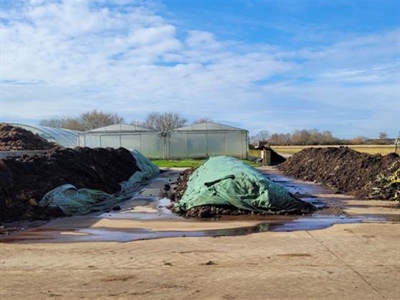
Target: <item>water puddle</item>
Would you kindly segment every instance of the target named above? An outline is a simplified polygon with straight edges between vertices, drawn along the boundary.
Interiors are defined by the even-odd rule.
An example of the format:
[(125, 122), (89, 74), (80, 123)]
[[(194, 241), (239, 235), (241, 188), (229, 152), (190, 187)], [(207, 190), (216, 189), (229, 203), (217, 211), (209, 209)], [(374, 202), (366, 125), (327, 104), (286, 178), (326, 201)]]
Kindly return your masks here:
[(243, 235), (269, 231), (276, 232), (287, 232), (291, 231), (324, 229), (335, 224), (346, 224), (366, 222), (383, 222), (399, 220), (398, 215), (374, 215), (348, 215), (340, 208), (323, 209), (330, 202), (338, 203), (338, 198), (321, 187), (312, 183), (296, 181), (278, 174), (268, 174), (269, 178), (281, 184), (291, 192), (303, 200), (311, 203), (321, 210), (311, 215), (301, 216), (259, 216), (255, 215), (237, 216), (224, 216), (217, 219), (203, 220), (190, 220), (184, 219), (172, 213), (167, 207), (170, 203), (169, 199), (165, 197), (178, 177), (179, 172), (165, 172), (155, 179), (129, 200), (119, 205), (118, 210), (107, 212), (99, 215), (81, 216), (54, 220), (40, 227), (25, 230), (0, 238), (0, 242), (7, 243), (50, 243), (87, 242), (126, 242), (149, 239), (179, 237), (214, 237)]
[(328, 215), (330, 216), (304, 217), (284, 221), (277, 218), (254, 225), (235, 228), (228, 228), (205, 230), (153, 230), (149, 228), (84, 228), (80, 229), (68, 228), (36, 228), (24, 231), (18, 233), (2, 239), (1, 241), (7, 243), (57, 243), (80, 242), (127, 242), (150, 239), (178, 237), (210, 237), (233, 236), (244, 235), (269, 231), (274, 232), (286, 232), (304, 230), (314, 230), (327, 228), (335, 224), (345, 224), (365, 222), (383, 222), (387, 220), (383, 217), (368, 217), (360, 216), (354, 217), (336, 216)]
[(118, 211), (112, 211), (104, 213), (98, 216), (98, 218), (121, 219), (148, 220), (159, 220), (184, 219), (173, 213), (166, 207), (171, 203), (168, 198), (150, 197), (142, 198), (144, 197), (135, 197), (120, 206), (121, 209)]

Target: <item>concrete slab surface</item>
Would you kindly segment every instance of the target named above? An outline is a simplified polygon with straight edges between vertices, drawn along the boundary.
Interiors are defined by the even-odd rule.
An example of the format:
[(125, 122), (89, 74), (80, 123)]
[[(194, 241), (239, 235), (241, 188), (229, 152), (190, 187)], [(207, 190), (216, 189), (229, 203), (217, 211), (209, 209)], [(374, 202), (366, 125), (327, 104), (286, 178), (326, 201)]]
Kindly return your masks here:
[[(348, 196), (333, 195), (323, 191), (318, 187), (312, 187), (319, 198), (342, 209), (348, 219), (358, 215), (362, 222), (336, 224), (325, 229), (285, 231), (268, 231), (236, 236), (198, 237), (174, 237), (126, 242), (76, 242), (45, 242), (38, 240), (34, 243), (20, 235), (20, 243), (7, 239), (0, 240), (0, 299), (46, 299), (50, 298), (87, 299), (322, 299), (400, 299), (400, 211), (392, 202), (356, 200)], [(71, 236), (83, 233), (78, 231), (70, 231), (71, 227), (98, 230), (106, 228), (116, 230), (148, 226), (155, 231), (178, 230), (183, 231), (212, 229), (221, 230), (230, 227), (240, 227), (259, 222), (254, 220), (223, 222), (216, 221), (198, 222), (179, 220), (126, 220), (115, 218), (71, 218), (55, 221), (37, 229), (44, 231), (58, 230), (59, 235)], [(310, 183), (289, 184), (301, 192), (306, 191)]]

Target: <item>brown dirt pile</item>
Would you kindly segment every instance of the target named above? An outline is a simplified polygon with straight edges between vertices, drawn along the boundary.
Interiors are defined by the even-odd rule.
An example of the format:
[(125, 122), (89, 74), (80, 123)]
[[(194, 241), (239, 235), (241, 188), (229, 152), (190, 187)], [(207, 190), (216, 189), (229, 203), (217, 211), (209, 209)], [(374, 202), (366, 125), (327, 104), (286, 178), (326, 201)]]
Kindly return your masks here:
[(338, 193), (344, 193), (356, 196), (362, 198), (391, 200), (396, 198), (400, 192), (400, 185), (397, 178), (396, 184), (395, 173), (400, 167), (400, 159), (399, 155), (392, 153), (384, 156), (380, 155), (372, 155), (355, 151), (346, 147), (329, 147), (327, 148), (307, 148), (289, 158), (286, 162), (278, 166), (278, 169), (282, 171), (286, 175), (308, 181), (313, 181), (321, 183), (331, 188), (336, 189)]
[(74, 149), (54, 149), (43, 156), (27, 156), (16, 158), (7, 158), (0, 161), (0, 222), (12, 221), (20, 219), (48, 217), (45, 212), (39, 210), (37, 204), (47, 192), (61, 185), (69, 183), (78, 188), (86, 188), (100, 190), (111, 194), (120, 191), (120, 182), (128, 180), (131, 175), (139, 170), (135, 160), (131, 153), (125, 149), (98, 148), (94, 149), (78, 147)]
[(178, 178), (176, 183), (176, 187), (172, 197), (172, 201), (173, 200), (179, 201), (182, 197), (187, 188), (187, 183), (190, 177), (196, 169), (192, 168), (191, 169), (187, 169), (182, 172)]
[(270, 147), (271, 155), (271, 165), (278, 165), (285, 162), (286, 160), (286, 158), (282, 156), (275, 151), (271, 148)]
[(19, 127), (12, 126), (8, 124), (0, 123), (0, 151), (21, 150), (49, 150), (55, 147), (59, 147), (54, 143), (48, 142), (47, 140), (32, 132)]

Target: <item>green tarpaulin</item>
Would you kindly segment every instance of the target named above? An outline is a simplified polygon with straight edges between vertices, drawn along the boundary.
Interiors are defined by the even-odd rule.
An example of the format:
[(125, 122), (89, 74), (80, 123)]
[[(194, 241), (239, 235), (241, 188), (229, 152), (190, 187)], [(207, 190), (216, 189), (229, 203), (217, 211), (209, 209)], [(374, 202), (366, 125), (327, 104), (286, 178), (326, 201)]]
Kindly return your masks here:
[(116, 194), (109, 194), (101, 191), (89, 189), (78, 189), (69, 183), (58, 187), (50, 191), (43, 197), (39, 203), (39, 206), (43, 208), (58, 208), (62, 210), (65, 215), (83, 215), (91, 212), (102, 211), (110, 209), (121, 201), (129, 199), (138, 189), (143, 180), (152, 178), (159, 174), (159, 168), (148, 159), (136, 150), (131, 152), (135, 159), (137, 164), (141, 171), (135, 172), (127, 181), (120, 183), (122, 189)]
[(180, 201), (175, 204), (175, 211), (182, 213), (194, 207), (209, 205), (228, 205), (244, 210), (274, 214), (301, 212), (309, 211), (313, 206), (305, 202), (295, 198), (290, 194), (280, 185), (265, 177), (254, 168), (239, 160), (231, 157), (223, 156), (217, 156), (209, 159), (193, 173), (188, 182), (186, 191)]

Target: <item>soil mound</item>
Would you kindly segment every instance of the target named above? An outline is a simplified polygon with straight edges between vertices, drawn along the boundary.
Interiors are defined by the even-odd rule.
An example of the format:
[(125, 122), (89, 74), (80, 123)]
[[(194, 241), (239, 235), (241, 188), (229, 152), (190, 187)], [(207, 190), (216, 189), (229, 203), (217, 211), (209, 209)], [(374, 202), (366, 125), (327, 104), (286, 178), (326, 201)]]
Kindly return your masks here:
[(344, 193), (367, 199), (384, 199), (389, 200), (399, 198), (400, 188), (399, 178), (400, 160), (399, 155), (392, 153), (384, 156), (380, 155), (372, 155), (355, 151), (346, 147), (330, 147), (326, 148), (307, 148), (289, 158), (286, 162), (277, 167), (286, 175), (308, 181), (313, 181), (321, 183), (331, 188), (336, 189), (338, 193)]
[(282, 156), (275, 151), (271, 148), (270, 147), (271, 155), (271, 165), (278, 165), (285, 162), (286, 160), (286, 158)]
[(58, 147), (57, 144), (49, 142), (45, 139), (36, 134), (32, 133), (32, 132), (19, 127), (12, 126), (8, 124), (0, 123), (0, 151), (21, 150), (49, 150), (55, 147)]
[(183, 171), (178, 178), (176, 183), (176, 187), (174, 192), (172, 196), (172, 200), (177, 201), (179, 201), (182, 197), (187, 188), (187, 183), (190, 177), (193, 173), (195, 170), (194, 168), (190, 168)]
[(271, 160), (271, 162), (270, 160), (271, 165), (277, 165), (282, 163), (286, 161), (286, 158), (282, 156), (271, 148), (270, 146), (264, 145), (266, 146), (262, 145), (264, 146), (254, 148), (257, 150), (267, 150), (269, 151), (271, 156), (270, 155)]
[(112, 194), (120, 190), (120, 182), (128, 180), (130, 176), (140, 169), (131, 153), (125, 149), (98, 148), (94, 149), (78, 147), (74, 149), (55, 148), (43, 156), (27, 156), (15, 158), (8, 158), (0, 160), (0, 222), (11, 221), (22, 219), (50, 217), (44, 212), (39, 210), (37, 204), (47, 192), (61, 185), (69, 183), (78, 188), (86, 188), (100, 190)]

